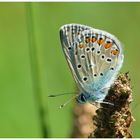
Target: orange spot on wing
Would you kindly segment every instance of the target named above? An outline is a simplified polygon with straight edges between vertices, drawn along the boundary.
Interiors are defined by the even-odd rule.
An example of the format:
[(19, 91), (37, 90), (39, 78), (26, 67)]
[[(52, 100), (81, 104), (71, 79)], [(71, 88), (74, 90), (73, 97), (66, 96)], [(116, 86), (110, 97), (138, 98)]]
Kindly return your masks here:
[(107, 49), (111, 47), (111, 43), (106, 43), (104, 47), (106, 48), (104, 49)]
[(86, 43), (89, 43), (90, 42), (90, 38), (88, 37), (86, 37), (85, 40)]
[(94, 37), (92, 37), (91, 41), (94, 42), (98, 39)]
[(103, 42), (103, 39), (100, 39), (97, 41), (100, 46)]
[(111, 54), (116, 55), (118, 55), (119, 52), (116, 48), (115, 50), (111, 50)]
[(83, 42), (82, 44), (81, 42), (79, 45), (79, 48), (83, 48), (84, 46)]

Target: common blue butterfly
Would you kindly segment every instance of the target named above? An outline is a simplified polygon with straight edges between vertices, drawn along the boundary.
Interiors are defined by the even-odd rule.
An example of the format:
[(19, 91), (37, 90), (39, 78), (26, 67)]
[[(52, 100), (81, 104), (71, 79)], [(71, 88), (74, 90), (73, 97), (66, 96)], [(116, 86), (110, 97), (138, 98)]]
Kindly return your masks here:
[(109, 88), (115, 79), (119, 71), (122, 66), (124, 56), (123, 53), (120, 42), (119, 41), (116, 37), (109, 33), (108, 32), (93, 28), (85, 25), (77, 24), (69, 24), (62, 26), (60, 29), (60, 38), (63, 50), (69, 65), (74, 77), (77, 84), (80, 90), (80, 94), (76, 97), (76, 100), (80, 103), (90, 102), (91, 103), (102, 102), (106, 95), (107, 95)]

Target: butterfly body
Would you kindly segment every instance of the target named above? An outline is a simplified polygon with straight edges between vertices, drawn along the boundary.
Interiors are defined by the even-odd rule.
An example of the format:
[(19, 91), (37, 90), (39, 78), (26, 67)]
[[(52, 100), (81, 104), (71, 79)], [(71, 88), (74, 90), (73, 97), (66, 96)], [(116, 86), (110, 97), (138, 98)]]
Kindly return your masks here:
[(105, 97), (107, 94), (109, 88), (115, 79), (117, 74), (121, 67), (123, 62), (123, 58), (124, 58), (120, 42), (119, 41), (116, 37), (104, 31), (96, 29), (93, 28), (85, 25), (77, 24), (69, 24), (62, 26), (60, 29), (60, 38), (63, 50), (69, 65), (74, 77), (77, 84), (80, 90), (80, 94), (77, 98), (78, 103), (91, 102), (95, 102), (102, 101)]

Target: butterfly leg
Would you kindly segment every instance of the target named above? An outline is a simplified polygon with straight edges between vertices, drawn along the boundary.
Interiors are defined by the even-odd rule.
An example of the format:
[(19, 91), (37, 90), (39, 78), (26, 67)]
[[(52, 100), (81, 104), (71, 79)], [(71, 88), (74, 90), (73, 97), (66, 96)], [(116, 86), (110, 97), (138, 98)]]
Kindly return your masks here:
[(103, 104), (107, 104), (113, 106), (114, 106), (114, 104), (109, 102), (101, 101), (96, 101), (95, 103)]
[(105, 104), (109, 105), (114, 106), (114, 104), (109, 102), (101, 101), (97, 100), (99, 101), (92, 102), (88, 102), (91, 104), (97, 107), (98, 109), (101, 108), (101, 104)]
[(100, 105), (100, 103), (94, 102), (93, 102), (88, 102), (91, 104), (97, 107), (98, 110), (101, 106)]

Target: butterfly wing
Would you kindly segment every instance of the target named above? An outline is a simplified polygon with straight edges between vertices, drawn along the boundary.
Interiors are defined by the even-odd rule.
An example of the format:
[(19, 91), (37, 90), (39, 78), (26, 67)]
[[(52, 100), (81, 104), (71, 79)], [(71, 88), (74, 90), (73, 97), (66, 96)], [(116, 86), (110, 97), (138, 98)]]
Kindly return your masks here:
[[(84, 60), (83, 50), (82, 48), (84, 47), (82, 43), (81, 36), (82, 32), (88, 30), (92, 29), (91, 28), (87, 26), (83, 25), (75, 24), (69, 24), (61, 27), (60, 32), (60, 38), (63, 50), (69, 65), (73, 75), (77, 83), (79, 88), (83, 91), (84, 91), (85, 86), (84, 88), (83, 78), (87, 79), (85, 78), (87, 77), (83, 77), (83, 74), (87, 73), (85, 68), (82, 68), (81, 61), (80, 57), (81, 58)], [(79, 43), (77, 42), (81, 42), (81, 44)], [(81, 49), (78, 48), (80, 47)], [(84, 64), (83, 66), (85, 66)]]
[(123, 55), (120, 43), (119, 42), (116, 37), (104, 31), (98, 30), (84, 25), (74, 24), (69, 24), (61, 27), (60, 32), (60, 38), (62, 46), (64, 52), (69, 65), (71, 69), (75, 79), (78, 85), (81, 90), (90, 93), (94, 93), (94, 91), (97, 91), (108, 86), (112, 83), (116, 76), (116, 75), (121, 67), (123, 60)]

